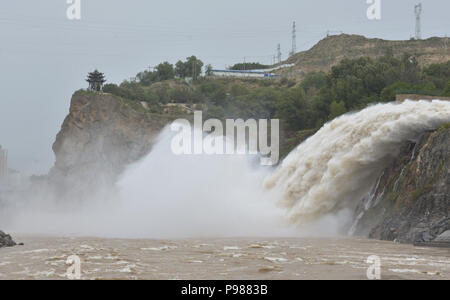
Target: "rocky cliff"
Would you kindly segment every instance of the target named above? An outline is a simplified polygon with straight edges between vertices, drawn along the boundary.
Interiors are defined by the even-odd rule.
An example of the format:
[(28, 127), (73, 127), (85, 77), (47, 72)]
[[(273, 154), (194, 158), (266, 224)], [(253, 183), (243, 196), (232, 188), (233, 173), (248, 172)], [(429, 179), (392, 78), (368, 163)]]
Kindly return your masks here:
[[(71, 100), (70, 111), (64, 122), (53, 146), (56, 159), (55, 164), (49, 175), (50, 182), (62, 192), (74, 191), (78, 194), (81, 190), (91, 192), (90, 188), (94, 188), (99, 185), (112, 183), (128, 164), (136, 161), (149, 152), (158, 133), (169, 121), (168, 117), (152, 114), (137, 102), (129, 101), (109, 94), (79, 91), (73, 95)], [(76, 189), (77, 185), (83, 189)]]
[(385, 170), (369, 195), (361, 202), (355, 213), (356, 221), (353, 229), (355, 234), (367, 236), (378, 239), (410, 243), (420, 243), (432, 241), (438, 236), (450, 228), (450, 123), (435, 131), (424, 133), (417, 142), (410, 142), (405, 144), (402, 149), (401, 154), (391, 166)]

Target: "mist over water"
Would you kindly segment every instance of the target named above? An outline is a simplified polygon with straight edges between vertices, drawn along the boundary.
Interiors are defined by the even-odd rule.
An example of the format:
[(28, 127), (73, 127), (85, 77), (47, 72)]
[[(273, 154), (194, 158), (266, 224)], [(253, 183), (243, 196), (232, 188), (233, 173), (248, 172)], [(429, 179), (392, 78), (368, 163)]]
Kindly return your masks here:
[(166, 237), (197, 237), (252, 236), (275, 236), (289, 234), (282, 209), (276, 207), (274, 193), (267, 193), (262, 188), (262, 183), (270, 168), (259, 168), (259, 160), (257, 156), (234, 155), (173, 155), (169, 146), (173, 135), (166, 129), (162, 134), (160, 140), (150, 155), (140, 162), (130, 167), (123, 175), (118, 185), (122, 207), (121, 211), (128, 212), (132, 216), (134, 212), (139, 212), (139, 218), (130, 222), (151, 236)]
[(282, 163), (277, 169), (259, 166), (259, 157), (240, 155), (174, 155), (169, 147), (174, 133), (167, 128), (163, 130), (151, 152), (144, 158), (128, 167), (114, 187), (101, 187), (88, 199), (76, 199), (68, 204), (47, 195), (28, 195), (20, 199), (14, 198), (15, 205), (4, 211), (0, 223), (1, 228), (11, 232), (39, 234), (112, 237), (175, 238), (263, 237), (336, 235), (345, 232), (352, 220), (352, 209), (374, 185), (380, 173), (398, 153), (398, 149), (402, 142), (415, 139), (424, 131), (435, 129), (444, 122), (450, 122), (450, 102), (438, 101), (407, 101), (403, 103), (378, 104), (355, 113), (342, 116), (325, 125), (318, 133), (297, 147)]
[(283, 209), (276, 207), (275, 192), (266, 192), (262, 187), (263, 180), (273, 168), (259, 166), (259, 157), (246, 155), (174, 155), (170, 147), (174, 134), (167, 126), (160, 135), (153, 149), (144, 159), (129, 166), (112, 190), (102, 189), (96, 196), (74, 205), (52, 204), (53, 201), (34, 201), (35, 205), (24, 207), (14, 213), (14, 223), (8, 227), (17, 232), (72, 235), (85, 236), (170, 238), (290, 236), (296, 233), (286, 222)]

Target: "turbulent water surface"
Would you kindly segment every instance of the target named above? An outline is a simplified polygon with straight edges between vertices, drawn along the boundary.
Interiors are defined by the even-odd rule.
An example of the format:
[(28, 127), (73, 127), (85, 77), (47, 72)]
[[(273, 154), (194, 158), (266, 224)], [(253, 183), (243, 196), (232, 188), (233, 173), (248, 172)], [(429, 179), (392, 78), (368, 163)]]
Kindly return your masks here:
[(368, 266), (366, 260), (368, 256), (377, 255), (381, 258), (381, 279), (450, 279), (450, 253), (449, 249), (423, 248), (373, 240), (359, 239), (304, 238), (288, 239), (279, 238), (273, 239), (248, 238), (230, 239), (194, 239), (172, 240), (126, 239), (25, 237), (18, 237), (26, 245), (0, 249), (0, 279), (66, 279), (66, 259), (72, 255), (78, 255), (81, 260), (81, 279), (367, 279), (366, 274)]

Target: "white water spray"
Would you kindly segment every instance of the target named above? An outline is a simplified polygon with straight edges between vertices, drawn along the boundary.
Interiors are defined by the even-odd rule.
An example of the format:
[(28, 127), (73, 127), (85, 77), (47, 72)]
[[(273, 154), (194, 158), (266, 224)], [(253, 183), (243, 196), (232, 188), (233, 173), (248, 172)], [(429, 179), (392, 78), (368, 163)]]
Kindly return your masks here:
[(122, 206), (119, 210), (130, 215), (130, 222), (147, 235), (154, 237), (224, 237), (247, 236), (270, 236), (291, 235), (290, 230), (285, 221), (283, 210), (275, 206), (274, 195), (262, 189), (262, 184), (270, 169), (260, 167), (258, 156), (236, 155), (175, 155), (171, 153), (170, 146), (173, 135), (166, 128), (156, 146), (144, 160), (130, 167), (123, 175), (118, 184)]
[(161, 133), (151, 152), (143, 159), (129, 166), (117, 183), (113, 190), (102, 188), (105, 193), (97, 193), (92, 197), (79, 202), (80, 206), (63, 204), (54, 199), (42, 199), (9, 214), (14, 215), (14, 223), (1, 227), (14, 232), (24, 233), (81, 236), (123, 237), (144, 238), (201, 238), (293, 236), (295, 232), (285, 219), (283, 209), (276, 207), (274, 192), (266, 192), (262, 187), (264, 179), (272, 169), (260, 166), (259, 157), (246, 155), (176, 155), (171, 152), (171, 141), (175, 134), (167, 127)]
[(450, 101), (407, 101), (400, 103), (378, 104), (367, 108), (359, 112), (342, 116), (325, 125), (320, 131), (300, 145), (288, 155), (278, 170), (265, 181), (265, 187), (269, 189), (276, 188), (280, 194), (279, 202), (288, 210), (288, 216), (291, 222), (301, 224), (338, 211), (345, 208), (351, 208), (358, 203), (371, 188), (382, 171), (398, 153), (400, 147), (403, 142), (416, 139), (422, 132), (438, 128), (442, 123), (450, 122)]

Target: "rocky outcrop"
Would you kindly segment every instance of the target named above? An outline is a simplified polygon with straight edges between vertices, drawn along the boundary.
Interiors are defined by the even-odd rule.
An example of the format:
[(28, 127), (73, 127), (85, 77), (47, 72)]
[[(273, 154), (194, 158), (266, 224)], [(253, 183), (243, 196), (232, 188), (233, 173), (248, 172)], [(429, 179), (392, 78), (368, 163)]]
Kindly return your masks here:
[(166, 117), (153, 114), (146, 110), (140, 103), (126, 100), (110, 94), (79, 91), (72, 96), (69, 114), (66, 118), (53, 144), (53, 148), (56, 158), (55, 164), (49, 174), (49, 182), (56, 187), (61, 194), (65, 194), (70, 191), (79, 196), (84, 191), (90, 194), (94, 188), (114, 182), (119, 174), (124, 170), (125, 166), (139, 159), (149, 152), (157, 135), (170, 120)]
[(395, 241), (407, 243), (422, 243), (432, 241), (441, 234), (450, 229), (450, 128), (448, 124), (435, 131), (426, 133), (415, 143), (411, 142), (405, 144), (400, 155), (392, 165), (383, 172), (373, 190), (360, 204), (355, 213), (356, 220), (353, 229), (355, 235), (362, 235), (378, 239)]
[(5, 247), (11, 247), (16, 245), (16, 244), (13, 240), (11, 236), (7, 234), (2, 231), (0, 231), (0, 248)]
[(438, 247), (443, 248), (450, 248), (450, 230), (448, 230), (443, 233), (431, 241), (426, 241), (416, 242), (415, 245), (418, 246)]

